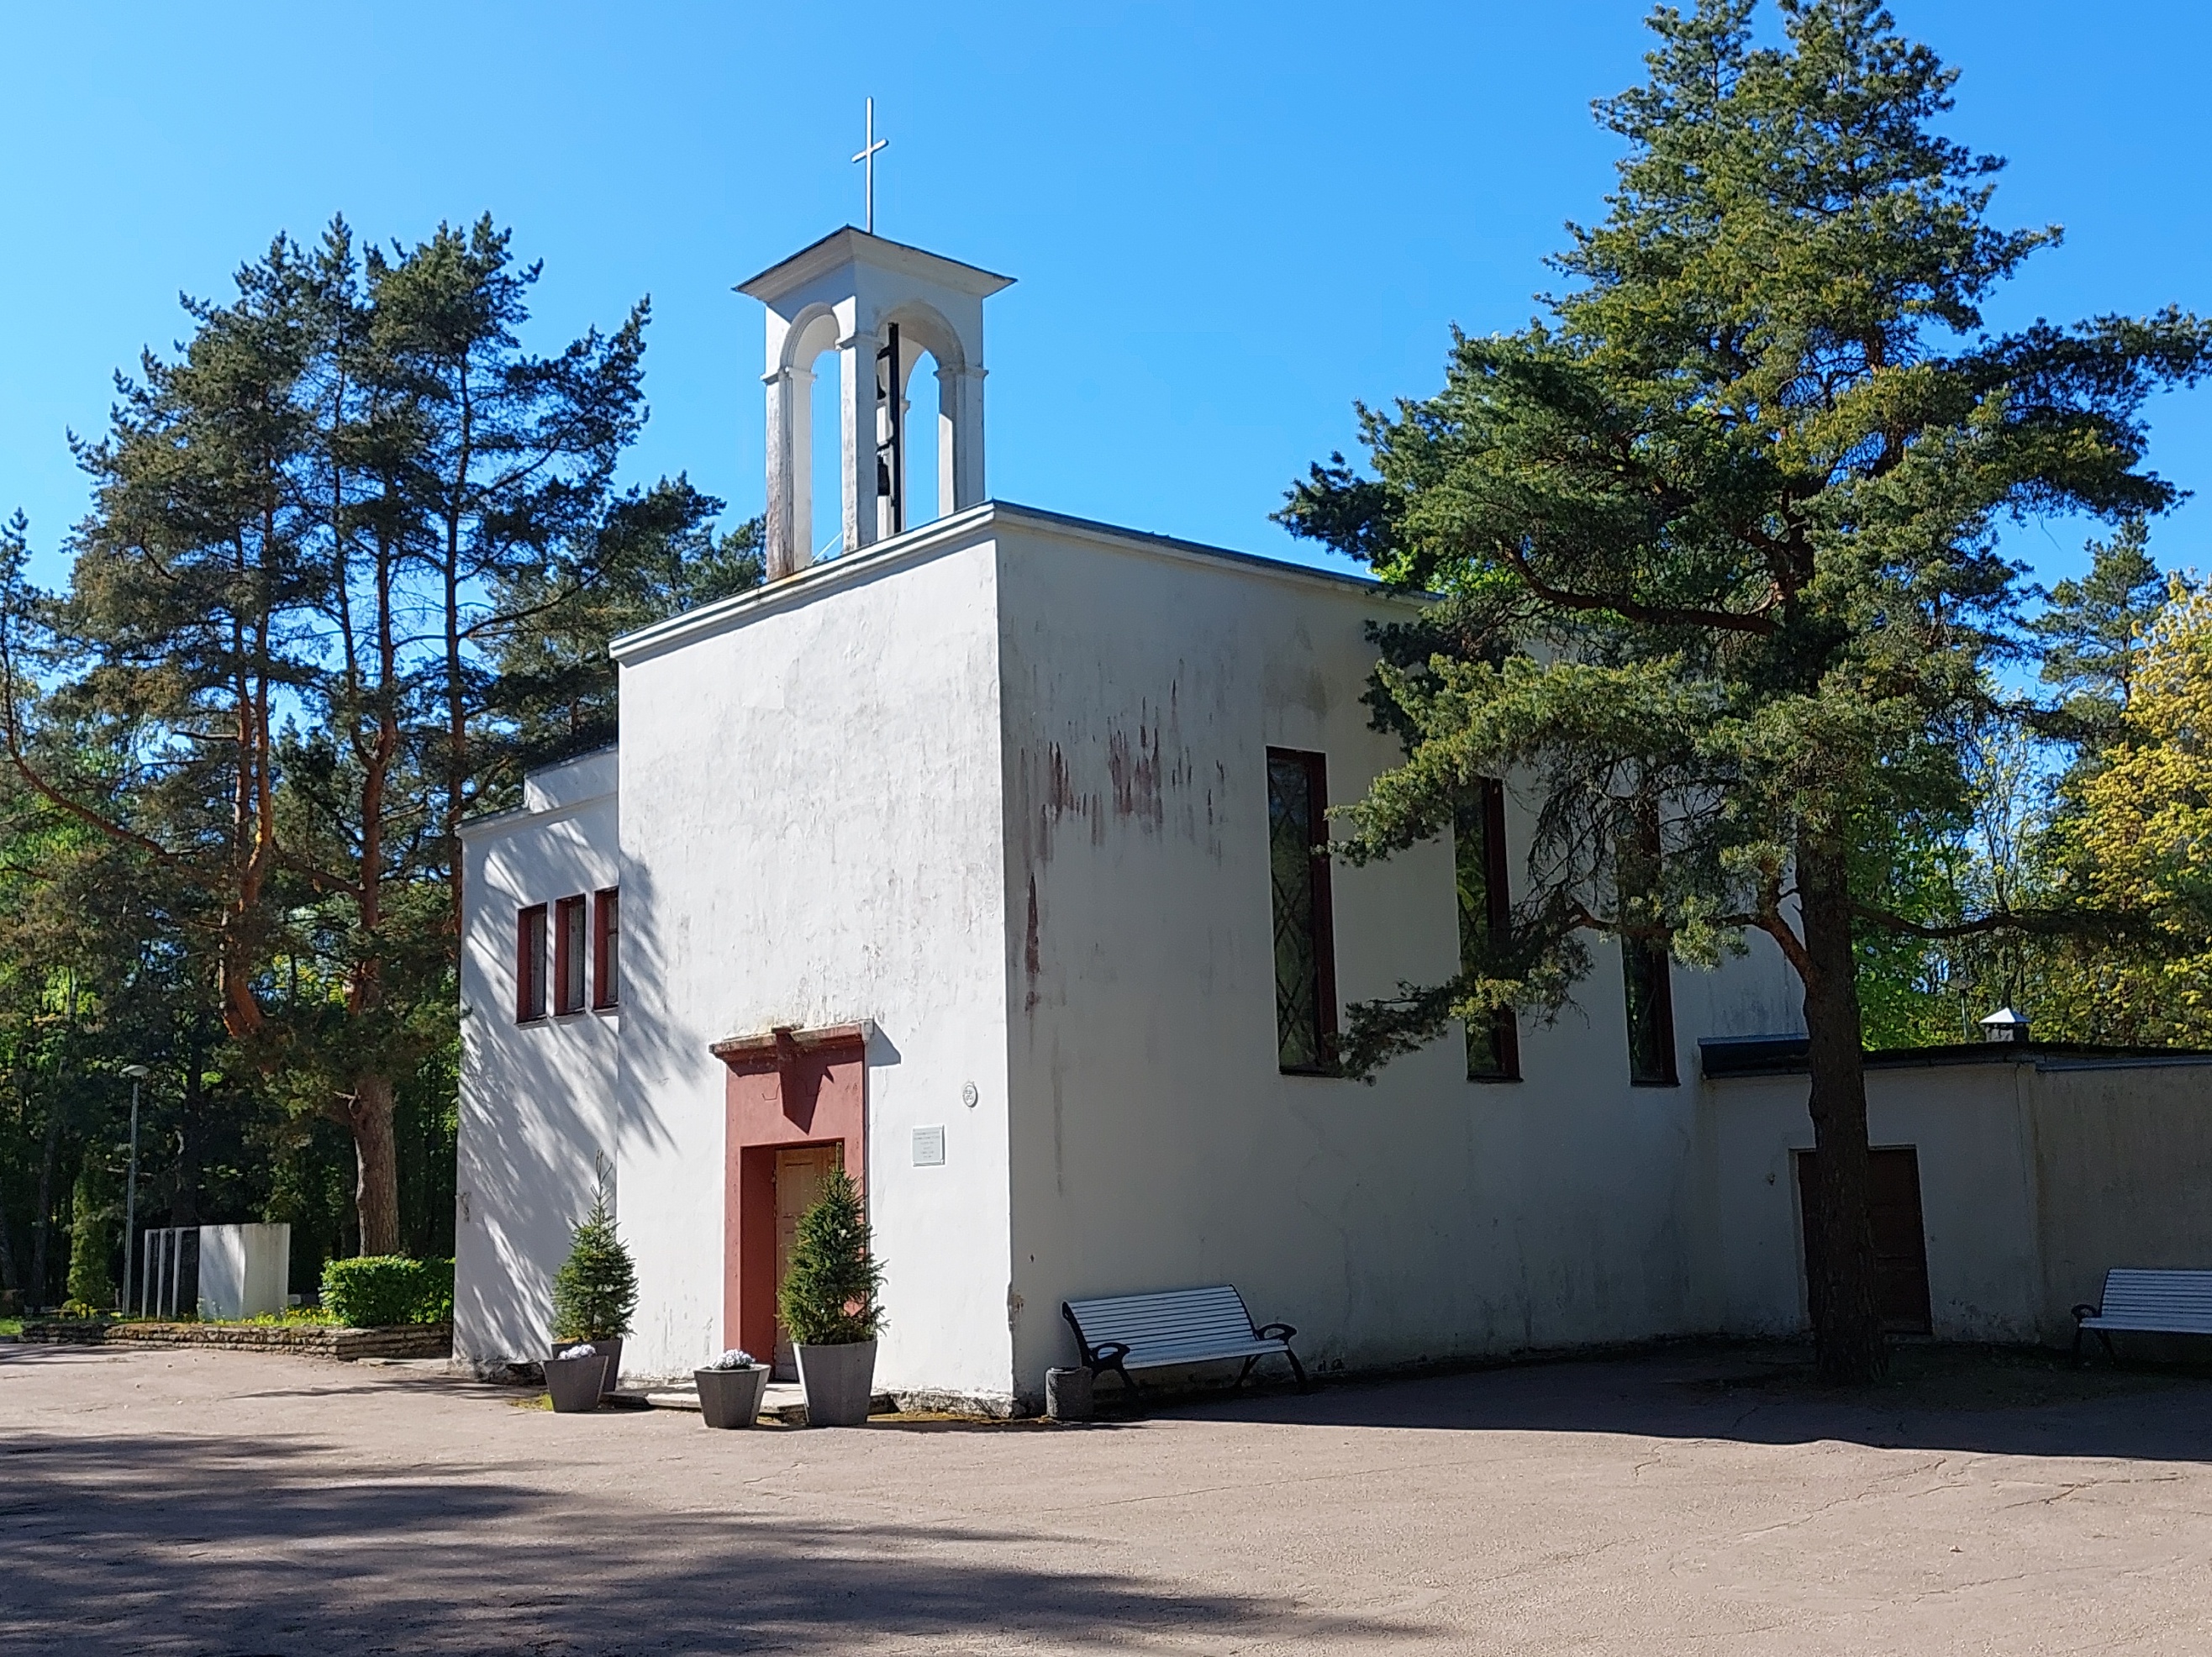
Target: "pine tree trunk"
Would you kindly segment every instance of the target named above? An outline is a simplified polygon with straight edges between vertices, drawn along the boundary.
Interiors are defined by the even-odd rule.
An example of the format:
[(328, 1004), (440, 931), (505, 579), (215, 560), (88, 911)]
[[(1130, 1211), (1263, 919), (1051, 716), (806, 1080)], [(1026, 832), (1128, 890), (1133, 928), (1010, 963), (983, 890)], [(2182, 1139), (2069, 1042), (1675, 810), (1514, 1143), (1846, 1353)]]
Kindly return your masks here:
[(394, 1138), (395, 1090), (389, 1078), (380, 1076), (359, 1077), (349, 1115), (357, 1161), (356, 1211), (360, 1227), (360, 1253), (365, 1256), (398, 1253), (400, 1247), (396, 1150)]
[(1874, 1244), (1869, 1204), (1869, 1160), (1860, 1010), (1856, 993), (1847, 865), (1841, 848), (1806, 841), (1799, 845), (1796, 863), (1805, 947), (1810, 969), (1806, 974), (1804, 1008), (1809, 1040), (1810, 1108), (1817, 1150), (1809, 1191), (1808, 1279), (1818, 1368), (1824, 1380), (1862, 1385), (1879, 1378), (1887, 1366), (1876, 1293)]

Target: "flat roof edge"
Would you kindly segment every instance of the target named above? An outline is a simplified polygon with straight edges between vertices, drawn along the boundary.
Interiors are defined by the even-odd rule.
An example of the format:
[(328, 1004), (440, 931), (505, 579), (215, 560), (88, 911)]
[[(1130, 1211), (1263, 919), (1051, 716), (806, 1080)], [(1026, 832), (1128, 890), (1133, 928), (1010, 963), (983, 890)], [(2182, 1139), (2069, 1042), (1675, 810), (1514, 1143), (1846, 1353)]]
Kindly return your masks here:
[[(1863, 1069), (1870, 1071), (2032, 1063), (2039, 1069), (2112, 1069), (2212, 1065), (2212, 1051), (2166, 1047), (2144, 1047), (2060, 1042), (1981, 1042), (1867, 1050), (1862, 1055)], [(1715, 1081), (1809, 1074), (1804, 1036), (1778, 1036), (1700, 1038), (1700, 1069), (1704, 1078)]]
[(517, 806), (490, 813), (465, 818), (454, 826), (454, 835), (465, 844), (478, 840), (496, 838), (520, 829), (550, 823), (619, 798), (618, 787), (556, 805), (538, 808)]
[(996, 526), (1022, 527), (1131, 552), (1241, 571), (1255, 576), (1324, 587), (1348, 596), (1417, 608), (1433, 601), (1431, 595), (1407, 592), (1365, 577), (1004, 501), (989, 501), (853, 553), (817, 562), (796, 574), (647, 626), (611, 640), (608, 654), (619, 664), (644, 660), (740, 623), (751, 614), (811, 599), (859, 580), (963, 548)]

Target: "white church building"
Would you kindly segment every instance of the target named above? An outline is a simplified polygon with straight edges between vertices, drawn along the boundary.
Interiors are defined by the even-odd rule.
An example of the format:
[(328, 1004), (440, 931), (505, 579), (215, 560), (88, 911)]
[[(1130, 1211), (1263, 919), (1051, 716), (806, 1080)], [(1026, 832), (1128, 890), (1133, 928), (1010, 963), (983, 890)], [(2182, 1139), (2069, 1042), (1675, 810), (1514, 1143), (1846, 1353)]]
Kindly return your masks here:
[[(596, 1187), (609, 1191), (642, 1288), (625, 1374), (678, 1375), (731, 1345), (775, 1349), (774, 1294), (794, 1218), (830, 1165), (862, 1183), (886, 1280), (879, 1388), (1026, 1409), (1048, 1367), (1075, 1361), (1064, 1299), (1230, 1282), (1322, 1372), (1718, 1331), (1787, 1334), (1805, 1323), (1796, 1161), (1812, 1142), (1790, 1036), (1803, 1028), (1795, 984), (1769, 943), (1709, 974), (1605, 951), (1567, 1015), (1443, 1041), (1358, 1084), (1321, 1063), (1343, 1005), (1455, 972), (1463, 926), (1522, 866), (1534, 804), (1504, 786), (1468, 833), (1361, 869), (1312, 859), (1326, 806), (1353, 801), (1401, 753), (1369, 720), (1370, 630), (1413, 602), (1364, 580), (994, 501), (985, 490), (983, 304), (1007, 279), (848, 228), (742, 285), (767, 311), (769, 571), (766, 585), (619, 640), (620, 745), (532, 775), (520, 808), (467, 824), (455, 1357), (483, 1369), (544, 1355), (550, 1279)], [(2051, 1338), (2106, 1265), (2201, 1264), (2206, 1221), (2168, 1199), (2212, 1165), (2203, 1065), (2021, 1047), (1935, 1056), (1871, 1076), (1899, 1326), (1980, 1338)], [(834, 354), (842, 434), (841, 549), (816, 561), (809, 446), (817, 364)], [(936, 363), (936, 420), (915, 422), (914, 361)]]

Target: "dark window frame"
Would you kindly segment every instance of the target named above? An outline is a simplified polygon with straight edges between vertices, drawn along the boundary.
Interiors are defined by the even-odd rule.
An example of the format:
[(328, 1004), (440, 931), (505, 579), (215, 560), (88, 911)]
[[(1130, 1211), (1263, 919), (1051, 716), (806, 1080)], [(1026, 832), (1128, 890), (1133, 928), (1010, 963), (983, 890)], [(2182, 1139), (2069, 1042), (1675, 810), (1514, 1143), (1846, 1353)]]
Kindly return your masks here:
[(547, 1017), (546, 943), (549, 928), (548, 906), (544, 903), (520, 907), (517, 912), (517, 950), (516, 1023), (527, 1023), (541, 1021)]
[(553, 920), (553, 999), (556, 1016), (571, 1016), (585, 1011), (588, 998), (586, 973), (588, 939), (585, 896), (574, 894), (556, 901)]
[[(1680, 1085), (1674, 1016), (1671, 992), (1671, 953), (1666, 936), (1621, 932), (1624, 1005), (1628, 1047), (1629, 1079), (1634, 1086), (1675, 1087)], [(1618, 847), (1620, 901), (1625, 911), (1628, 894), (1652, 894), (1661, 889), (1664, 850), (1660, 807), (1656, 798), (1645, 793), (1630, 806), (1627, 828)]]
[(592, 895), (592, 1007), (602, 1011), (620, 1005), (619, 917), (619, 888), (599, 889)]
[(1674, 1016), (1671, 993), (1671, 952), (1664, 943), (1624, 935), (1621, 944), (1631, 1085), (1650, 1087), (1680, 1086)]
[[(1473, 798), (1462, 804), (1455, 826), (1455, 884), (1462, 970), (1471, 964), (1478, 938), (1472, 935), (1477, 924), (1486, 928), (1492, 941), (1500, 938), (1510, 926), (1510, 905), (1504, 826), (1504, 789), (1498, 779), (1478, 778)], [(1517, 1020), (1512, 1007), (1496, 1009), (1486, 1032), (1472, 1021), (1465, 1022), (1466, 1078), (1485, 1083), (1521, 1081)], [(1468, 849), (1476, 833), (1480, 835), (1480, 857), (1483, 913), (1479, 919), (1471, 913), (1466, 875), (1475, 859)]]
[[(1272, 952), (1275, 994), (1279, 1071), (1284, 1074), (1327, 1077), (1337, 1074), (1338, 1008), (1334, 961), (1333, 899), (1329, 859), (1319, 848), (1328, 841), (1326, 757), (1322, 753), (1273, 747), (1267, 749), (1268, 851)], [(1303, 897), (1306, 951), (1312, 960), (1308, 982), (1293, 989), (1285, 986), (1283, 937), (1286, 923), (1284, 883), (1278, 878), (1277, 807), (1279, 771), (1298, 775), (1306, 808), (1304, 828), (1307, 847)], [(1295, 995), (1310, 1000), (1306, 1014), (1314, 1027), (1310, 1056), (1286, 1053), (1296, 1031), (1286, 1012), (1286, 1003)]]

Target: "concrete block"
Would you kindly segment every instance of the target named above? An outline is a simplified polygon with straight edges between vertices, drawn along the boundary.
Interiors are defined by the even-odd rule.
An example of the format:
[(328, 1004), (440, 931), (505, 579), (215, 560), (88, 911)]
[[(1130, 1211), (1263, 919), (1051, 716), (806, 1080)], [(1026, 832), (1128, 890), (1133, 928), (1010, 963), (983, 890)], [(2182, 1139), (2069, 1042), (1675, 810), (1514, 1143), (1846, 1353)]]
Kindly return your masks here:
[(289, 1223), (258, 1223), (199, 1227), (198, 1308), (203, 1320), (229, 1320), (265, 1314), (280, 1315), (287, 1307), (289, 1293)]

